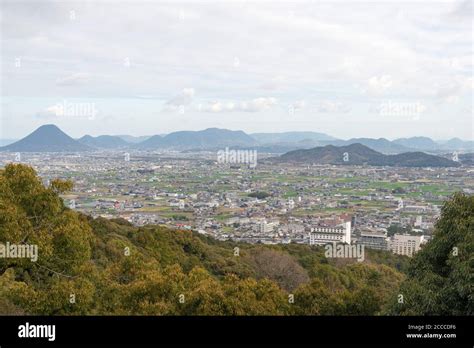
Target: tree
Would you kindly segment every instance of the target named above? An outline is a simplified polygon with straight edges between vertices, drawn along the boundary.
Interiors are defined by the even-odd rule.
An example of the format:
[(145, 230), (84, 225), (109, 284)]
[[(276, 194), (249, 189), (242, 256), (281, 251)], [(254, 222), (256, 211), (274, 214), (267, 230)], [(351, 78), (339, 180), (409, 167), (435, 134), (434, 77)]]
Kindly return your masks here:
[(276, 282), (282, 288), (288, 291), (290, 291), (296, 288), (301, 284), (309, 282), (309, 277), (307, 272), (295, 259), (285, 252), (264, 248), (255, 248), (250, 250), (246, 258), (255, 270), (256, 277), (259, 279), (263, 278), (267, 278)]
[(259, 192), (254, 192), (249, 194), (248, 196), (253, 198), (264, 199), (270, 196), (270, 194), (266, 192), (262, 191), (257, 191)]
[(408, 315), (474, 315), (473, 283), (474, 245), (474, 196), (468, 196), (457, 192), (451, 199), (444, 204), (441, 216), (436, 225), (433, 239), (413, 257), (408, 268), (408, 278), (401, 285), (398, 296), (394, 298), (388, 312), (389, 314)]
[[(0, 274), (14, 274), (14, 286), (10, 288), (9, 296), (11, 302), (25, 309), (30, 313), (47, 314), (55, 314), (81, 311), (78, 305), (68, 311), (67, 306), (71, 291), (91, 295), (93, 286), (87, 281), (76, 279), (83, 271), (90, 260), (91, 252), (92, 230), (83, 216), (65, 207), (59, 194), (73, 187), (69, 181), (53, 180), (49, 187), (45, 187), (32, 167), (20, 164), (9, 164), (0, 171), (0, 243), (33, 247), (37, 252), (37, 261), (30, 258), (0, 258)], [(87, 297), (83, 295), (82, 302)]]

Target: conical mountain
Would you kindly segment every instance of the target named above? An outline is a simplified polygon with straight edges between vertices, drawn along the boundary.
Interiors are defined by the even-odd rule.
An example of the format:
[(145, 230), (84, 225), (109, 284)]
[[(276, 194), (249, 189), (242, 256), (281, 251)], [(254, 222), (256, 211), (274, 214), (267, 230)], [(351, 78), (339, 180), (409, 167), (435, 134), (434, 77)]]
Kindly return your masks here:
[(6, 146), (0, 147), (0, 151), (23, 152), (75, 152), (90, 151), (94, 149), (73, 139), (56, 126), (51, 124), (47, 124), (40, 127), (30, 134), (16, 142)]

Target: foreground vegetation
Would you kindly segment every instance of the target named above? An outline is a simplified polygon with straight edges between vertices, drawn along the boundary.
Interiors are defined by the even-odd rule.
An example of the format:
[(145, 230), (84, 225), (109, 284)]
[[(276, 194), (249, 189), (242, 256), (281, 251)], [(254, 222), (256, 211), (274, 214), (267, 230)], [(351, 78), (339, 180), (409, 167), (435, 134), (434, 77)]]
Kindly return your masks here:
[(221, 242), (187, 231), (178, 231), (159, 226), (134, 227), (125, 220), (94, 219), (65, 207), (59, 195), (72, 189), (71, 182), (55, 180), (45, 188), (32, 168), (24, 165), (10, 164), (0, 171), (0, 243), (39, 245), (39, 259), (35, 262), (25, 259), (0, 258), (0, 314), (87, 315), (371, 315), (398, 314), (473, 314), (472, 286), (474, 199), (457, 193), (445, 206), (433, 240), (412, 260), (385, 252), (366, 251), (365, 262), (324, 258), (324, 248), (304, 245), (264, 246)]

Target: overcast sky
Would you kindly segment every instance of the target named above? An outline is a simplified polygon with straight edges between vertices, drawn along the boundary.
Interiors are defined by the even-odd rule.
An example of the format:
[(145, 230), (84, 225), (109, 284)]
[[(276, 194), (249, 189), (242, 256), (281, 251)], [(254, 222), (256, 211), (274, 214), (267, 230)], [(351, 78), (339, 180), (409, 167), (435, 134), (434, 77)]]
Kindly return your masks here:
[(473, 24), (472, 1), (302, 1), (284, 2), (250, 1), (215, 2), (211, 1), (131, 1), (118, 3), (110, 1), (62, 2), (31, 1), (21, 2), (1, 0), (1, 107), (0, 138), (21, 138), (42, 124), (53, 123), (72, 136), (111, 134), (152, 135), (181, 130), (196, 130), (215, 127), (253, 132), (318, 131), (342, 138), (361, 137), (385, 137), (390, 139), (419, 135), (442, 139), (457, 137), (473, 139)]

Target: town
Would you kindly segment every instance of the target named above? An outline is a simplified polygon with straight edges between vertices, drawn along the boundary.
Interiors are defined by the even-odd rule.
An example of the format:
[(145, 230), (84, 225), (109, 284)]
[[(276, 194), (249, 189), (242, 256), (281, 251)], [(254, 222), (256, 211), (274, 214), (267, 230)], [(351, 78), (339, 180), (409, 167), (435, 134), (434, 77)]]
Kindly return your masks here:
[(47, 185), (54, 178), (71, 179), (75, 189), (63, 197), (65, 204), (71, 208), (94, 217), (119, 218), (125, 219), (135, 225), (158, 224), (173, 228), (192, 230), (215, 239), (267, 244), (292, 243), (325, 245), (331, 243), (361, 244), (368, 248), (391, 251), (397, 254), (412, 256), (431, 238), (443, 202), (455, 192), (474, 193), (473, 167), (437, 168), (414, 168), (396, 167), (276, 164), (264, 161), (270, 154), (258, 154), (258, 165), (241, 163), (228, 163), (219, 159), (219, 154), (214, 151), (184, 152), (136, 152), (100, 151), (92, 153), (73, 154), (61, 153), (0, 153), (0, 163), (20, 162), (32, 165)]

